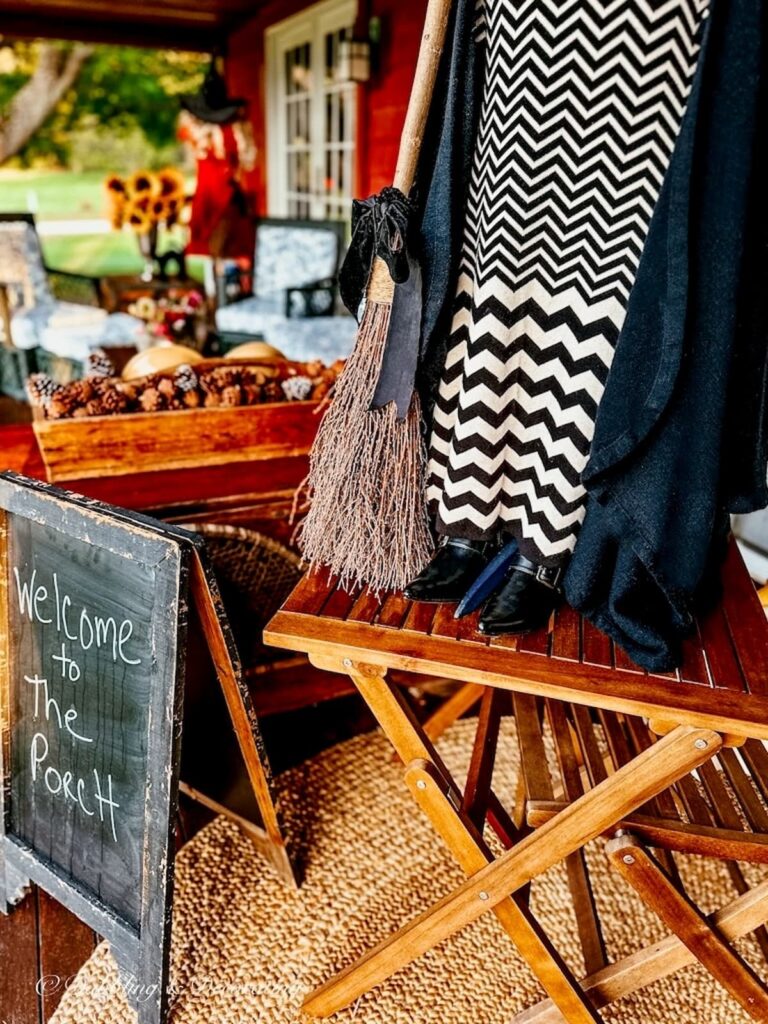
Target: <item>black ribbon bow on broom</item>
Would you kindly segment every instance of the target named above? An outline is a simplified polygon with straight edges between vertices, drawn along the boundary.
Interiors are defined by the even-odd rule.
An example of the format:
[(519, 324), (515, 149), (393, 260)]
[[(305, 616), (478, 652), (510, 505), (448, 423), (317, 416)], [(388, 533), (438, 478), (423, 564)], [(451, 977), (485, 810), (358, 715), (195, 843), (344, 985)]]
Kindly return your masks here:
[(349, 311), (356, 317), (365, 294), (376, 256), (382, 258), (387, 265), (392, 280), (398, 285), (408, 279), (409, 272), (406, 250), (411, 212), (411, 202), (398, 188), (386, 187), (378, 194), (363, 200), (352, 200), (352, 237), (339, 276), (339, 287), (342, 300)]
[(392, 401), (396, 404), (398, 420), (406, 419), (414, 389), (419, 349), (422, 295), (420, 266), (408, 250), (414, 204), (396, 187), (386, 187), (379, 193), (364, 200), (353, 200), (352, 239), (339, 274), (339, 287), (342, 300), (349, 311), (357, 317), (367, 289), (376, 257), (381, 258), (386, 264), (395, 287), (391, 314), (380, 372), (371, 404), (371, 409), (380, 409)]
[(340, 295), (355, 317), (365, 299), (354, 348), (336, 385), (334, 398), (321, 423), (311, 452), (309, 482), (312, 501), (300, 534), (305, 557), (312, 565), (327, 565), (343, 584), (368, 584), (375, 590), (400, 589), (426, 564), (431, 548), (424, 490), (424, 457), (420, 406), (415, 386), (421, 319), (421, 276), (418, 264), (407, 251), (413, 207), (403, 192), (393, 187), (354, 205), (352, 239), (340, 276)]

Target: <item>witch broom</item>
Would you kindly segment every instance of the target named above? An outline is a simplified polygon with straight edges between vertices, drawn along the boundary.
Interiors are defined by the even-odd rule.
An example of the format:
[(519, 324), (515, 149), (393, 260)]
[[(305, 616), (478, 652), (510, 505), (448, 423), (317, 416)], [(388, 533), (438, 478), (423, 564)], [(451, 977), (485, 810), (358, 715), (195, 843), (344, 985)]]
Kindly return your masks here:
[(309, 483), (311, 506), (299, 536), (304, 555), (313, 567), (326, 566), (346, 585), (367, 584), (374, 590), (401, 589), (421, 570), (431, 554), (432, 542), (427, 518), (424, 479), (425, 455), (418, 395), (412, 386), (418, 347), (418, 302), (409, 301), (420, 288), (420, 274), (406, 247), (411, 191), (449, 18), (450, 0), (429, 0), (414, 80), (401, 139), (393, 187), (354, 207), (352, 243), (342, 273), (342, 297), (354, 313), (364, 290), (365, 304), (353, 351), (337, 384), (334, 398), (321, 424), (311, 452)]

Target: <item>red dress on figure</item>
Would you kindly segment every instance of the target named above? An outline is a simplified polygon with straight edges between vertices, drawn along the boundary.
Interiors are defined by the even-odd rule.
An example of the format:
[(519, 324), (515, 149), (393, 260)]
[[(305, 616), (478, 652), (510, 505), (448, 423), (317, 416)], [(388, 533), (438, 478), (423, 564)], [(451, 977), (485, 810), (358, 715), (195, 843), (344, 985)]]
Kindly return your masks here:
[(187, 254), (205, 255), (228, 259), (253, 258), (255, 231), (253, 220), (254, 198), (251, 179), (256, 158), (249, 123), (241, 121), (223, 125), (205, 123), (185, 111), (180, 118), (178, 134), (181, 140), (193, 146), (197, 162), (197, 187), (192, 203), (189, 242), (186, 249)]

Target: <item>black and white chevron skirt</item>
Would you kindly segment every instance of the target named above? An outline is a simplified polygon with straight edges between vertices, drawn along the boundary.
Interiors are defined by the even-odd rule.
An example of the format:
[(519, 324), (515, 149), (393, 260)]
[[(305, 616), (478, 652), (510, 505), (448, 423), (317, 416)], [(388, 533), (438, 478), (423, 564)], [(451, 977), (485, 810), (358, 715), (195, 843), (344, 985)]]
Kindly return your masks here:
[(596, 417), (652, 215), (681, 125), (699, 51), (709, 0), (482, 0), (476, 44), (486, 46), (484, 94), (466, 214), (462, 257), (449, 349), (438, 396), (429, 451), (428, 496), (440, 534), (487, 539), (501, 533), (516, 537), (524, 554), (547, 565), (561, 565), (573, 549), (586, 508), (581, 476), (588, 459)]

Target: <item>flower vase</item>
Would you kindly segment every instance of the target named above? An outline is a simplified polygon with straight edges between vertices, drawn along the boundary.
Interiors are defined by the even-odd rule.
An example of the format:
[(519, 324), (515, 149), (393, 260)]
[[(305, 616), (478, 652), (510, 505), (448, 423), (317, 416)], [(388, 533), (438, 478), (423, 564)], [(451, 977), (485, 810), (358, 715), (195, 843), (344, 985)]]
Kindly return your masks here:
[(142, 281), (149, 283), (153, 280), (155, 272), (155, 263), (157, 254), (158, 234), (158, 226), (155, 222), (146, 232), (142, 232), (137, 234), (138, 243), (141, 255), (144, 259), (144, 267), (140, 276)]

